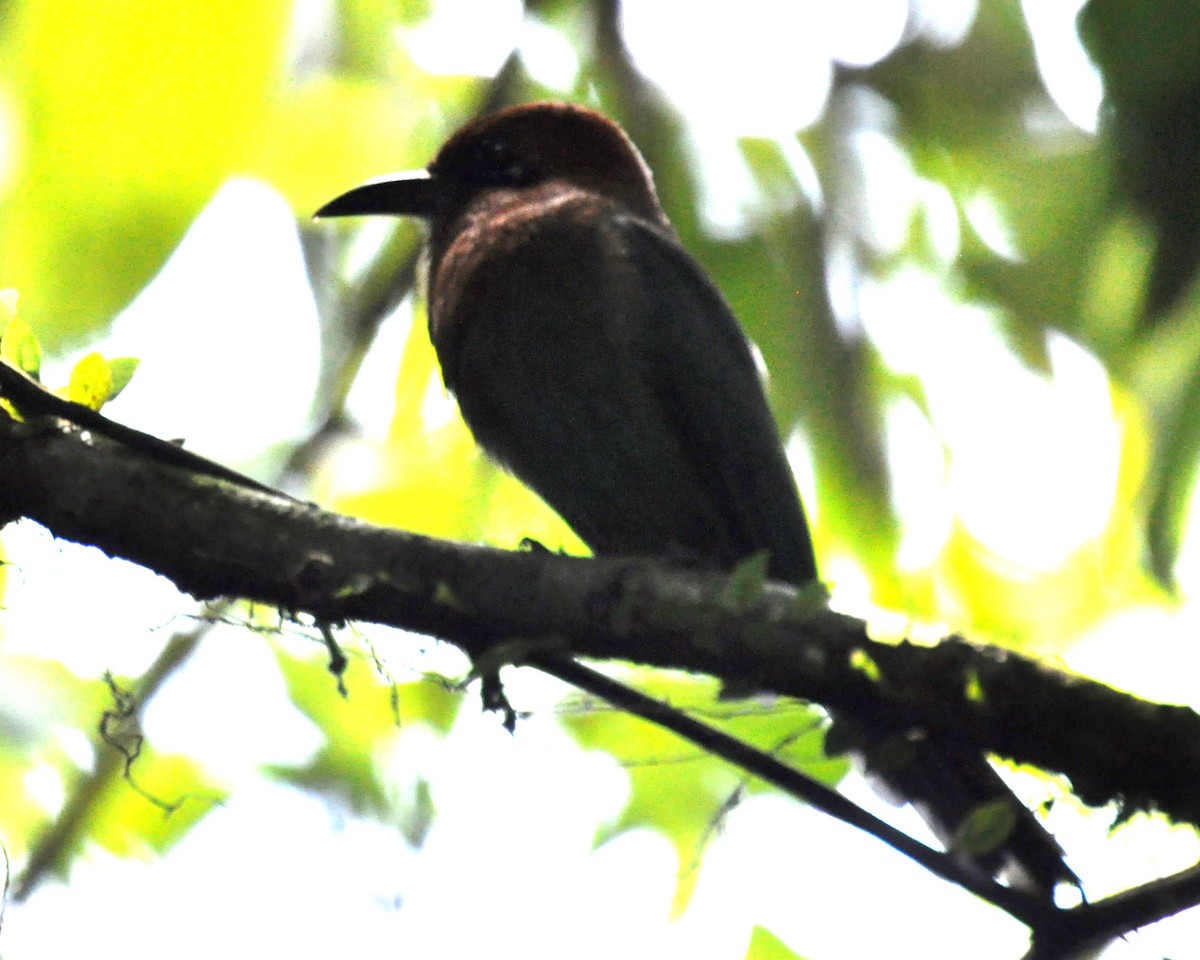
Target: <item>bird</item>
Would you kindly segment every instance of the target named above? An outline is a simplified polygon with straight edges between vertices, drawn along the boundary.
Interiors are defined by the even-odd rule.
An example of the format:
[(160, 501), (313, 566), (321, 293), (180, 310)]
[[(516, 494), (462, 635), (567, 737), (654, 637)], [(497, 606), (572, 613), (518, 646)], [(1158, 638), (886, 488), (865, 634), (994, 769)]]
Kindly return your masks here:
[(491, 115), (461, 130), (442, 147), (424, 177), (382, 178), (350, 191), (320, 209), (317, 217), (390, 212), (431, 220), (427, 301), (431, 336), (446, 384), (480, 446), (542, 497), (597, 554), (655, 554), (727, 568), (759, 550), (770, 550), (769, 575), (793, 583), (813, 582), (818, 574), (807, 523), (749, 343), (717, 288), (683, 247), (658, 203), (649, 169), (620, 127), (589, 109), (558, 103), (528, 105)]
[[(535, 102), (478, 117), (448, 138), (425, 171), (380, 177), (348, 191), (317, 210), (317, 218), (370, 215), (415, 216), (429, 223), (426, 301), (430, 334), (446, 385), (480, 447), (540, 495), (597, 555), (653, 555), (725, 571), (765, 550), (769, 577), (802, 588), (819, 580), (808, 522), (750, 343), (722, 294), (681, 242), (659, 202), (651, 170), (621, 126), (592, 109), (568, 103)], [(982, 755), (973, 754), (944, 763), (931, 759), (933, 786), (915, 783), (925, 772), (917, 767), (889, 779), (899, 792), (917, 791), (921, 808), (935, 807), (942, 793), (948, 808), (934, 828), (945, 840), (973, 807), (1010, 793)], [(1055, 842), (1020, 803), (1024, 815), (1011, 837), (1030, 849), (1017, 861), (1042, 889), (1072, 877)]]

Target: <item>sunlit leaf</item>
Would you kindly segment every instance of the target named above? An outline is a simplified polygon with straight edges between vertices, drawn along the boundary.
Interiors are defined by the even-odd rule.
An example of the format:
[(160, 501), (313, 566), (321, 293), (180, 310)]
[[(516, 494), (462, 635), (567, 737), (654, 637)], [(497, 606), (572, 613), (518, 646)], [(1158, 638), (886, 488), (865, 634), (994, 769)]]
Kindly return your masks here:
[(140, 359), (132, 357), (120, 357), (109, 360), (109, 365), (112, 381), (108, 400), (115, 399), (125, 388), (130, 382), (140, 364)]
[[(397, 798), (395, 784), (386, 778), (378, 763), (382, 751), (408, 726), (419, 722), (444, 734), (457, 714), (462, 695), (430, 680), (396, 683), (381, 677), (370, 661), (357, 652), (350, 656), (342, 679), (348, 695), (339, 695), (337, 680), (328, 673), (327, 664), (310, 656), (297, 658), (280, 648), (275, 652), (293, 703), (324, 733), (325, 743), (304, 766), (272, 766), (268, 769), (279, 778), (347, 804), (355, 812), (392, 820), (404, 798)], [(418, 782), (415, 795), (404, 818), (411, 835), (420, 832), (416, 821), (425, 822), (429, 819), (428, 798)]]
[(99, 353), (91, 352), (77, 362), (71, 372), (67, 392), (67, 399), (98, 411), (112, 396), (113, 388), (113, 374), (108, 361)]
[(291, 3), (279, 0), (248, 4), (219, 0), (203, 4), (164, 4), (138, 0), (109, 5), (67, 0), (49, 4), (26, 0), (7, 11), (0, 52), (0, 74), (10, 85), (23, 145), (19, 178), (7, 199), (0, 231), (0, 259), (9, 282), (23, 290), (23, 309), (51, 348), (105, 324), (157, 271), (198, 211), (256, 142), (280, 82)]
[(5, 327), (3, 337), (0, 341), (0, 359), (6, 362), (36, 379), (40, 372), (42, 356), (41, 347), (29, 324), (21, 316), (11, 316)]
[(764, 927), (756, 925), (752, 932), (750, 943), (744, 960), (804, 960), (801, 956), (790, 949), (774, 934)]
[(213, 783), (194, 760), (180, 755), (159, 754), (147, 743), (128, 769), (128, 774), (110, 778), (103, 785), (104, 792), (87, 824), (86, 838), (97, 843), (115, 855), (126, 857), (144, 855), (151, 852), (161, 855), (183, 837), (215, 806), (224, 802), (226, 792)]
[[(93, 842), (122, 857), (163, 851), (185, 834), (225, 793), (210, 782), (196, 762), (184, 757), (159, 755), (135, 733), (128, 743), (135, 744), (129, 764), (111, 745), (92, 740), (98, 760), (81, 770), (79, 753), (64, 750), (66, 740), (16, 713), (8, 718), (10, 732), (0, 749), (0, 786), (6, 799), (0, 810), (0, 828), (10, 855), (24, 855), (34, 847), (38, 857), (48, 856), (46, 867), (65, 876), (75, 856)], [(3, 663), (6, 676), (19, 683), (39, 711), (52, 710), (58, 720), (93, 739), (101, 719), (114, 711), (112, 688), (102, 679), (78, 677), (58, 661), (8, 656)], [(65, 793), (64, 807), (53, 816), (41, 806), (35, 783), (45, 783), (48, 777), (57, 777)], [(29, 732), (24, 739), (11, 732), (22, 729)]]
[[(768, 788), (668, 731), (624, 713), (600, 710), (566, 712), (562, 723), (583, 747), (608, 751), (627, 769), (631, 787), (630, 800), (618, 820), (602, 829), (597, 839), (601, 842), (627, 830), (643, 827), (657, 829), (674, 844), (679, 860), (680, 869), (673, 910), (684, 910), (697, 883), (704, 848), (741, 792), (756, 792)], [(824, 730), (821, 713), (803, 705), (782, 702), (769, 706), (753, 702), (717, 700), (717, 685), (713, 681), (658, 675), (646, 678), (650, 692), (673, 705), (697, 713), (702, 720), (803, 769), (806, 774), (829, 784), (836, 783), (849, 767), (844, 760), (827, 758), (822, 748)]]

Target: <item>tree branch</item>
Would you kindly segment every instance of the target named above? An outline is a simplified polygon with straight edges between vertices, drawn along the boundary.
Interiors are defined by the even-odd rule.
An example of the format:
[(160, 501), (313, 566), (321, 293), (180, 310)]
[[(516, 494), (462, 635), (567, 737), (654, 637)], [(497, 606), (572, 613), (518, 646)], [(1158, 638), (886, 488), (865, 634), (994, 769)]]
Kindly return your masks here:
[(872, 641), (861, 620), (831, 612), (774, 583), (749, 602), (731, 600), (724, 575), (675, 568), (647, 559), (583, 559), (544, 553), (519, 553), (443, 541), (374, 526), (301, 503), (158, 462), (105, 438), (50, 418), (18, 423), (0, 417), (0, 519), (33, 518), (58, 536), (89, 544), (157, 571), (197, 598), (239, 596), (330, 621), (365, 620), (437, 635), (479, 658), (505, 638), (555, 638), (564, 653), (605, 660), (615, 659), (706, 673), (740, 689), (763, 689), (816, 702), (927, 736), (1066, 774), (1081, 797), (1091, 804), (1119, 801), (1126, 809), (1154, 810), (1200, 825), (1200, 716), (1186, 708), (1150, 703), (1013, 653), (952, 638), (932, 647)]
[[(810, 700), (877, 724), (915, 732), (941, 749), (994, 753), (1067, 774), (1084, 800), (1162, 811), (1177, 819), (1200, 823), (1200, 716), (1185, 708), (1150, 703), (1011, 653), (952, 638), (934, 647), (874, 642), (862, 621), (826, 610), (823, 603), (773, 583), (749, 599), (731, 590), (729, 576), (670, 567), (648, 559), (582, 559), (541, 552), (514, 553), (383, 529), (205, 471), (197, 473), (53, 417), (17, 422), (0, 415), (0, 523), (30, 517), (58, 536), (91, 545), (154, 570), (197, 598), (239, 597), (309, 614), (320, 622), (371, 621), (429, 634), (454, 642), (479, 663), (496, 664), (497, 653), (562, 677), (661, 724), (665, 705), (628, 701), (570, 657), (614, 659), (707, 673), (738, 689), (754, 688)], [(749, 760), (732, 747), (731, 761), (883, 839), (943, 877), (958, 882), (1028, 923), (1035, 934), (1030, 958), (1071, 957), (1087, 946), (1200, 901), (1200, 884), (1192, 870), (1089, 906), (1063, 911), (992, 883), (961, 876), (951, 859), (889, 831), (812, 792), (810, 782), (761, 754)], [(715, 731), (679, 726), (692, 721), (672, 710), (670, 727), (697, 742), (710, 743)]]

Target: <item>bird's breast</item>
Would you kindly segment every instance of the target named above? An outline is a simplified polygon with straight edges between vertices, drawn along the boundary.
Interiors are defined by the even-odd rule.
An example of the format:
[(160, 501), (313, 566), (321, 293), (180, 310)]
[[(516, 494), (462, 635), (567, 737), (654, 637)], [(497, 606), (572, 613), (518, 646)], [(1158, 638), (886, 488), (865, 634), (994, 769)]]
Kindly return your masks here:
[(581, 325), (596, 317), (598, 300), (606, 301), (601, 311), (607, 337), (620, 339), (623, 319), (619, 314), (620, 289), (631, 282), (632, 266), (610, 222), (623, 214), (619, 206), (590, 192), (561, 187), (527, 191), (499, 191), (464, 211), (447, 237), (431, 251), (428, 304), (430, 331), (449, 388), (458, 390), (461, 347), (466, 337), (491, 343), (499, 355), (505, 342), (519, 344), (520, 355), (579, 334)]

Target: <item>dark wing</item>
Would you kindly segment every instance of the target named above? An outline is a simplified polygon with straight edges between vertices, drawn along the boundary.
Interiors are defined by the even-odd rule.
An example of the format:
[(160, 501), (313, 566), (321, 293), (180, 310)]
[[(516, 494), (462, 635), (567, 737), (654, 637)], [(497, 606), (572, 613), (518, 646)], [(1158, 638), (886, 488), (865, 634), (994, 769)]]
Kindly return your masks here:
[(636, 268), (621, 251), (612, 205), (587, 193), (554, 197), (554, 217), (530, 203), (489, 220), (485, 229), (463, 233), (447, 251), (431, 282), (431, 322), (444, 376), (479, 444), (541, 495), (597, 553), (661, 555), (686, 554), (724, 564), (730, 551), (729, 523), (702, 485), (676, 423), (666, 414), (647, 368), (645, 298), (637, 293)]
[[(815, 578), (815, 564), (795, 485), (765, 400), (749, 346), (719, 293), (672, 236), (591, 193), (555, 194), (553, 217), (531, 203), (489, 221), (486, 232), (464, 233), (443, 259), (432, 295), (442, 368), (478, 441), (546, 499), (597, 553), (674, 555), (727, 568), (755, 551), (770, 549), (772, 575), (799, 583)], [(453, 303), (439, 299), (439, 290), (455, 290)]]
[(635, 309), (648, 317), (646, 351), (655, 392), (710, 502), (720, 505), (729, 533), (734, 561), (765, 548), (771, 550), (771, 575), (798, 584), (817, 579), (817, 570), (806, 519), (748, 341), (718, 289), (681, 246), (656, 226), (630, 216), (619, 220), (622, 241), (643, 280)]

